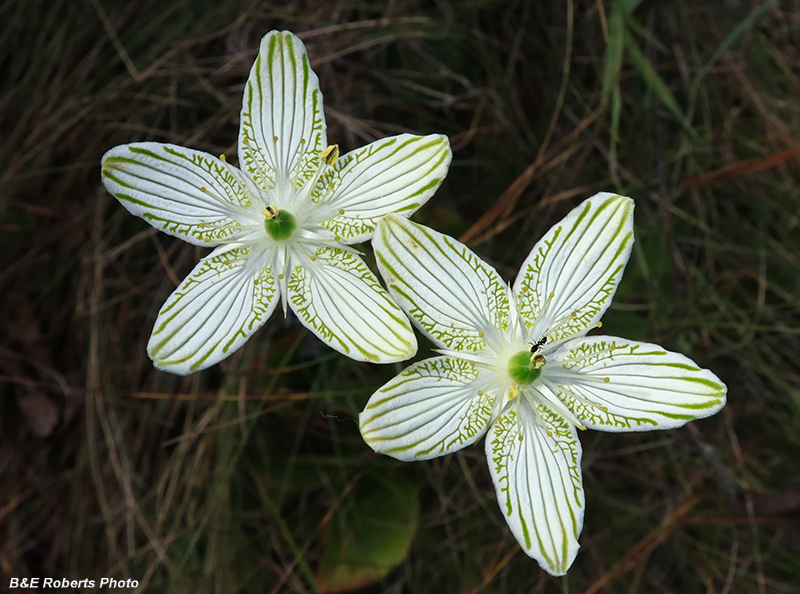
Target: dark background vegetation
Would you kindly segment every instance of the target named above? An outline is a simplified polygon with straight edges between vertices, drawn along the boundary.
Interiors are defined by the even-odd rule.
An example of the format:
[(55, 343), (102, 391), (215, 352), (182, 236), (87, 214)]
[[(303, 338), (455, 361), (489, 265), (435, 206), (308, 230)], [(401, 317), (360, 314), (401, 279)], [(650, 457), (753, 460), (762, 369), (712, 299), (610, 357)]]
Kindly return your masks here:
[[(748, 0), (561, 0), (557, 1), (405, 0), (250, 2), (243, 0), (4, 0), (0, 11), (0, 590), (11, 577), (134, 578), (145, 592), (315, 592), (332, 589), (336, 570), (345, 586), (371, 581), (364, 592), (475, 593), (800, 592), (800, 336), (800, 2)], [(402, 367), (359, 364), (326, 349), (294, 320), (277, 315), (240, 351), (217, 367), (184, 379), (153, 370), (144, 350), (157, 310), (205, 251), (158, 233), (126, 212), (100, 185), (99, 157), (116, 144), (154, 139), (225, 155), (234, 162), (242, 89), (263, 33), (287, 27), (305, 40), (324, 93), (329, 139), (347, 150), (404, 131), (449, 134), (455, 154), (449, 177), (416, 220), (464, 239), (510, 281), (538, 236), (582, 199), (600, 190), (625, 192), (636, 200), (636, 244), (620, 290), (604, 321), (604, 333), (659, 343), (715, 371), (729, 386), (729, 404), (719, 415), (675, 431), (615, 435), (588, 431), (582, 434), (587, 511), (581, 551), (567, 578), (551, 578), (519, 550), (499, 512), (481, 444), (435, 461), (405, 464), (374, 454), (360, 438), (355, 418), (372, 392)], [(418, 358), (431, 355), (422, 342)]]

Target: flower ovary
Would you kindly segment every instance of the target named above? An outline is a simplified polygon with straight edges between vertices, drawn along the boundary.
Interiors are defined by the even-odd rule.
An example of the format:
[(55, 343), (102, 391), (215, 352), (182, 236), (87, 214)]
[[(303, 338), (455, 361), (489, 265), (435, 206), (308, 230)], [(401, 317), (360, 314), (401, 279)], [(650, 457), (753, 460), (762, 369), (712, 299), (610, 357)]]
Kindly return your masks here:
[(265, 221), (264, 223), (267, 234), (275, 241), (284, 241), (292, 237), (297, 227), (296, 217), (289, 212), (282, 210), (278, 210), (271, 206), (264, 209)]
[(522, 385), (528, 385), (534, 382), (540, 376), (542, 367), (545, 361), (543, 356), (539, 355), (532, 355), (530, 351), (524, 350), (515, 354), (509, 359), (507, 369), (509, 377), (517, 384)]

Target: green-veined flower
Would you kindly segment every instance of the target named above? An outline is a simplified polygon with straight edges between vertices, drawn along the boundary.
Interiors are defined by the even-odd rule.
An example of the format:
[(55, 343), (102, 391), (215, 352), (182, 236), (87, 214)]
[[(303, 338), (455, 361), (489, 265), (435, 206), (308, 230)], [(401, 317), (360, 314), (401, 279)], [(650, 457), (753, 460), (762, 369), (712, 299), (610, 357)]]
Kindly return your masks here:
[(338, 158), (338, 146), (327, 146), (325, 119), (317, 76), (312, 72), (303, 42), (291, 33), (273, 31), (265, 36), (245, 88), (238, 143), (240, 169), (209, 154), (169, 144), (146, 142), (115, 147), (102, 158), (102, 180), (106, 188), (131, 212), (162, 231), (196, 245), (215, 247), (174, 291), (160, 311), (147, 349), (157, 368), (184, 375), (215, 364), (236, 350), (267, 320), (281, 298), (285, 315), (288, 304), (303, 324), (333, 348), (355, 359), (383, 363), (407, 359), (417, 351), (416, 339), (406, 318), (351, 245), (370, 239), (379, 220), (388, 213), (411, 214), (430, 198), (445, 176), (452, 156), (447, 137), (402, 135), (382, 139)]
[(552, 575), (564, 575), (576, 556), (584, 512), (580, 443), (575, 429), (593, 428), (609, 432), (676, 428), (691, 420), (715, 414), (726, 403), (726, 387), (712, 372), (699, 368), (691, 359), (655, 345), (605, 336), (586, 336), (609, 306), (630, 255), (633, 238), (633, 202), (629, 198), (602, 193), (583, 202), (533, 247), (512, 289), (495, 270), (454, 239), (391, 214), (379, 224), (373, 242), (379, 268), (393, 296), (444, 355), (413, 364), (376, 392), (360, 416), (361, 435), (374, 450), (405, 461), (434, 458), (474, 443), (488, 431), (485, 448), (500, 507), (511, 530), (524, 551)]

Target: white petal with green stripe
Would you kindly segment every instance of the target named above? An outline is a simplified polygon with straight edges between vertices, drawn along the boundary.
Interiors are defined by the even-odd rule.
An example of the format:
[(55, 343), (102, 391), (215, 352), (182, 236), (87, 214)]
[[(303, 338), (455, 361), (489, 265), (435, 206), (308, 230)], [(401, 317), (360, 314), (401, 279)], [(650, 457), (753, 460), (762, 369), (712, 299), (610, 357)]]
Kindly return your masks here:
[(284, 208), (293, 194), (290, 187), (299, 188), (315, 176), (319, 162), (319, 153), (326, 148), (326, 127), (318, 78), (311, 69), (305, 47), (299, 39), (288, 31), (272, 31), (262, 39), (259, 52), (245, 87), (239, 137), (239, 151), (240, 165), (262, 189), (274, 192), (277, 205)]
[(474, 363), (447, 357), (437, 357), (418, 362), (409, 367), (373, 394), (359, 418), (360, 429), (366, 443), (376, 451), (404, 461), (429, 459), (459, 450), (475, 442), (485, 434), (497, 400), (501, 395), (499, 385), (492, 385), (493, 372), (479, 369)]
[(508, 324), (509, 308), (506, 285), (495, 269), (484, 262), (465, 246), (454, 239), (396, 215), (389, 215), (380, 222), (373, 238), (373, 244), (379, 269), (392, 295), (422, 331), (438, 345), (456, 351), (480, 351), (489, 344), (501, 349), (503, 333)]
[(610, 304), (630, 255), (633, 242), (633, 202), (630, 198), (606, 193), (599, 193), (579, 205), (537, 242), (522, 266), (514, 286), (521, 314), (536, 340), (546, 333), (550, 341), (560, 341), (585, 334), (597, 323)]
[(302, 323), (331, 347), (357, 360), (381, 363), (400, 361), (410, 357), (417, 351), (417, 342), (408, 320), (360, 257), (337, 248), (326, 247), (317, 250), (313, 261), (300, 256), (292, 258), (292, 270), (287, 284), (289, 305)]
[(241, 171), (209, 154), (169, 144), (145, 142), (118, 146), (107, 152), (102, 159), (102, 181), (107, 190), (118, 199), (127, 210), (145, 220), (158, 229), (193, 244), (212, 246), (236, 236), (243, 226), (253, 222), (248, 215), (251, 205), (251, 198), (257, 190)]
[(570, 409), (587, 427), (612, 432), (644, 431), (654, 429), (668, 429), (679, 427), (692, 420), (709, 416), (718, 412), (726, 403), (726, 386), (709, 370), (698, 367), (695, 362), (683, 355), (667, 351), (657, 345), (603, 336), (593, 336), (571, 340), (561, 345), (548, 356), (548, 364), (543, 372), (547, 380), (558, 387), (560, 397)]
[(184, 375), (206, 368), (225, 358), (237, 349), (269, 318), (278, 301), (275, 279), (268, 265), (265, 252), (252, 254), (247, 246), (233, 249), (222, 246), (203, 259), (172, 294), (159, 312), (153, 332), (147, 347), (149, 355), (157, 368), (177, 374)]
[(440, 135), (418, 136), (403, 134), (379, 140), (342, 156), (320, 181), (312, 197), (323, 201), (313, 216), (322, 220), (322, 224), (347, 244), (363, 242), (371, 237), (380, 219), (390, 213), (400, 213), (407, 218), (433, 195), (446, 176), (452, 155), (447, 137)]
[(512, 532), (525, 553), (537, 560), (542, 567), (552, 575), (564, 575), (579, 550), (578, 538), (583, 525), (585, 499), (581, 475), (581, 459), (582, 451), (575, 427), (540, 403), (535, 412), (528, 401), (524, 399), (515, 403), (497, 419), (487, 434), (485, 447), (490, 471), (495, 487), (499, 506)]

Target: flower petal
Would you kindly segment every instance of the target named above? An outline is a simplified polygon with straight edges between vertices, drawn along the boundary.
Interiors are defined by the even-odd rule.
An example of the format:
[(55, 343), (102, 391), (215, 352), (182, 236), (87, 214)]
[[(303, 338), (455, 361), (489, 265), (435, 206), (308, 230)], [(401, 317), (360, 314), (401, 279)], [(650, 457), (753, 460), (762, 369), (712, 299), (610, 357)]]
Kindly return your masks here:
[(494, 408), (498, 387), (490, 388), (494, 374), (466, 361), (447, 357), (437, 357), (414, 363), (373, 394), (364, 410), (359, 416), (360, 430), (365, 441), (374, 450), (404, 461), (429, 459), (459, 450), (475, 442), (485, 434)]
[(534, 247), (522, 266), (514, 287), (522, 317), (531, 330), (530, 334), (536, 341), (546, 333), (550, 341), (560, 341), (584, 334), (594, 327), (610, 304), (630, 255), (633, 242), (633, 202), (630, 198), (600, 192), (578, 206), (548, 232)]
[(209, 154), (169, 144), (146, 142), (116, 146), (102, 157), (102, 181), (107, 190), (131, 213), (142, 218), (158, 229), (195, 245), (212, 246), (223, 240), (232, 238), (249, 220), (246, 209), (251, 206), (251, 197), (256, 189), (241, 171)]
[(331, 347), (354, 359), (379, 363), (386, 363), (404, 360), (414, 355), (417, 349), (416, 339), (406, 317), (366, 265), (358, 256), (340, 249), (325, 247), (317, 250), (313, 260), (300, 260), (300, 256), (294, 257), (287, 285), (290, 305), (301, 322)]
[(433, 195), (446, 176), (452, 155), (447, 137), (440, 135), (418, 136), (404, 134), (379, 140), (343, 156), (320, 181), (315, 195), (323, 196), (332, 189), (313, 216), (346, 244), (358, 243), (370, 239), (380, 219), (390, 213), (399, 213), (408, 218)]
[(534, 410), (527, 400), (522, 400), (499, 417), (490, 429), (486, 439), (486, 453), (500, 508), (513, 534), (526, 554), (537, 560), (540, 566), (552, 575), (564, 575), (573, 562), (579, 547), (577, 539), (582, 529), (585, 499), (580, 467), (582, 451), (575, 427), (540, 403)]
[(396, 215), (389, 215), (380, 222), (372, 242), (380, 272), (394, 298), (424, 333), (438, 345), (456, 351), (480, 351), (489, 343), (498, 349), (502, 347), (502, 333), (508, 322), (509, 306), (506, 285), (495, 269), (484, 262), (465, 246), (454, 239)]
[(172, 294), (159, 312), (153, 332), (147, 347), (149, 355), (158, 369), (181, 375), (186, 375), (217, 363), (237, 350), (270, 316), (278, 302), (276, 284), (264, 252), (252, 254), (248, 247), (232, 249), (222, 246), (203, 259)]
[(709, 416), (718, 412), (726, 403), (726, 386), (709, 370), (699, 368), (693, 361), (683, 355), (667, 351), (657, 345), (604, 336), (593, 336), (569, 341), (548, 354), (548, 363), (543, 369), (543, 378), (555, 385), (561, 399), (587, 427), (612, 432), (638, 431), (679, 427), (692, 420)]
[(245, 88), (239, 137), (239, 151), (240, 165), (262, 189), (274, 192), (278, 205), (285, 207), (292, 194), (289, 182), (297, 189), (314, 176), (319, 164), (318, 154), (326, 147), (326, 127), (318, 78), (311, 69), (305, 47), (297, 37), (288, 31), (273, 31), (262, 37), (259, 53), (249, 75)]

